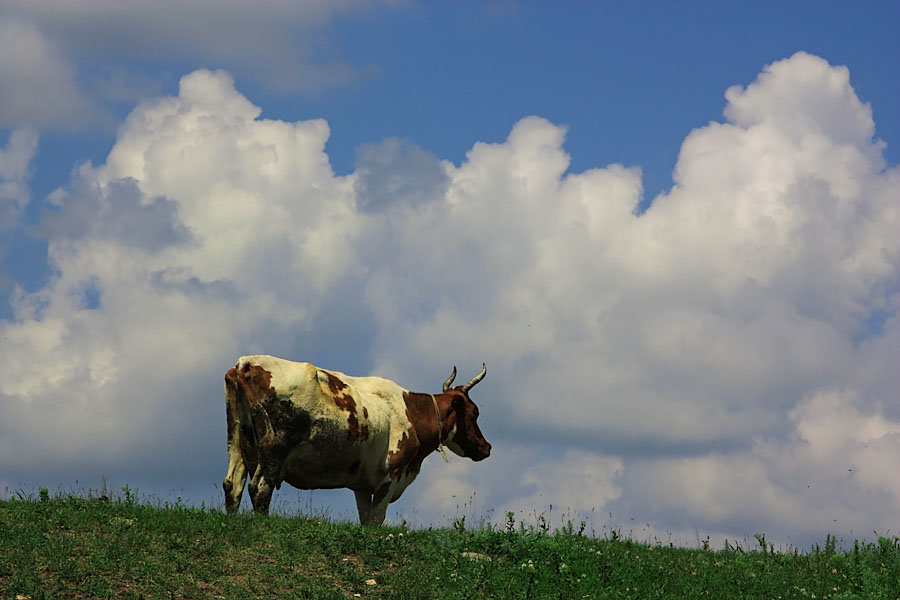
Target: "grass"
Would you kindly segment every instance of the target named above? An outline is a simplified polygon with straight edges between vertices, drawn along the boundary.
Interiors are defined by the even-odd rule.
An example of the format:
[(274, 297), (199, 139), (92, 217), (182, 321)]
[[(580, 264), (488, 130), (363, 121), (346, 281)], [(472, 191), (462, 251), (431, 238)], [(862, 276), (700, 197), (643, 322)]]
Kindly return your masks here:
[(395, 527), (366, 527), (301, 516), (224, 515), (220, 510), (168, 505), (155, 506), (139, 503), (126, 487), (124, 499), (64, 496), (52, 498), (42, 489), (39, 498), (17, 498), (0, 501), (0, 598), (30, 599), (51, 598), (334, 598), (462, 599), (477, 598), (737, 598), (900, 599), (900, 538), (879, 538), (877, 543), (856, 542), (850, 551), (837, 550), (834, 538), (828, 535), (824, 548), (815, 547), (809, 552), (773, 552), (760, 535), (758, 548), (746, 549), (728, 543), (723, 550), (674, 548), (667, 545), (637, 543), (613, 533), (606, 540), (587, 537), (574, 524), (556, 531), (516, 525), (510, 513), (505, 527), (465, 528), (463, 521), (448, 529), (407, 530)]

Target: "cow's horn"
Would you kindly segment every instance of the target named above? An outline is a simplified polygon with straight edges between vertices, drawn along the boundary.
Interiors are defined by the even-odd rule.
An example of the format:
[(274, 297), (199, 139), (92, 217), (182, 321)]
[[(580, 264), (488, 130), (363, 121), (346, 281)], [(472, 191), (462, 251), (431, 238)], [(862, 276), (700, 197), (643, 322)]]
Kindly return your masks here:
[(486, 374), (486, 365), (487, 364), (483, 363), (483, 367), (480, 373), (473, 378), (466, 384), (462, 388), (463, 392), (467, 392), (478, 383), (483, 379)]
[(445, 393), (447, 391), (454, 380), (456, 376), (457, 372), (455, 365), (454, 364), (452, 372), (448, 379), (444, 382), (442, 388)]

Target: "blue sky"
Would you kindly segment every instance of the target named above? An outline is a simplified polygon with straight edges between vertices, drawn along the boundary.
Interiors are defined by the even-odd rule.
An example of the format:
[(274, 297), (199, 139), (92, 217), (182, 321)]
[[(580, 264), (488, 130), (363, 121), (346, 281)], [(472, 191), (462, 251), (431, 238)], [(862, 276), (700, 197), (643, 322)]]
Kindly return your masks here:
[[(77, 3), (7, 1), (0, 10), (0, 338), (0, 454), (31, 457), (0, 462), (0, 483), (11, 488), (126, 480), (160, 496), (177, 489), (194, 500), (215, 501), (225, 462), (221, 376), (239, 354), (267, 352), (357, 374), (376, 373), (423, 392), (435, 388), (453, 363), (465, 373), (488, 363), (489, 375), (476, 394), (496, 456), (482, 464), (429, 462), (399, 506), (426, 523), (448, 518), (462, 498), (477, 494), (479, 515), (539, 512), (552, 503), (578, 513), (635, 517), (646, 532), (737, 537), (765, 530), (768, 538), (806, 544), (830, 532), (884, 528), (900, 504), (900, 490), (884, 458), (897, 450), (900, 422), (892, 358), (899, 347), (897, 225), (900, 146), (898, 4), (885, 2), (685, 3), (273, 3), (250, 11), (243, 3), (170, 2), (159, 8), (89, 0)], [(336, 492), (315, 494), (316, 501), (344, 511), (353, 501)]]

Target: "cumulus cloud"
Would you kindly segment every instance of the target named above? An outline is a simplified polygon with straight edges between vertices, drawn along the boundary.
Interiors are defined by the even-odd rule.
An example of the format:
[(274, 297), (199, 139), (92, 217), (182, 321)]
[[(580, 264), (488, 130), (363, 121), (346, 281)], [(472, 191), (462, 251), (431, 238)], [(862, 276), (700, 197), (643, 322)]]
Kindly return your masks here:
[[(473, 391), (494, 456), (482, 463), (432, 461), (403, 501), (428, 508), (435, 519), (457, 505), (448, 497), (475, 491), (486, 509), (522, 511), (529, 505), (633, 515), (659, 529), (695, 527), (737, 536), (775, 526), (788, 535), (823, 536), (835, 519), (857, 530), (885, 527), (900, 495), (884, 465), (897, 448), (896, 367), (900, 278), (900, 171), (885, 166), (869, 107), (857, 99), (844, 69), (801, 53), (768, 66), (750, 86), (728, 89), (725, 121), (697, 128), (682, 145), (672, 188), (637, 215), (642, 189), (640, 168), (614, 164), (572, 174), (564, 147), (566, 129), (538, 117), (525, 117), (500, 144), (475, 143), (459, 166), (439, 159), (408, 141), (390, 140), (361, 149), (355, 173), (336, 177), (324, 151), (329, 126), (321, 119), (294, 123), (265, 120), (224, 71), (197, 71), (181, 79), (178, 95), (147, 100), (130, 113), (104, 165), (84, 167), (54, 200), (43, 225), (55, 278), (37, 293), (16, 292), (16, 319), (0, 323), (12, 355), (0, 364), (0, 457), (18, 456), (2, 468), (17, 474), (49, 464), (111, 469), (171, 472), (175, 454), (192, 458), (175, 466), (180, 476), (217, 480), (224, 468), (221, 375), (239, 353), (271, 352), (358, 373), (375, 372), (421, 392), (436, 390), (454, 363), (464, 373), (488, 362), (488, 377)], [(143, 233), (133, 226), (138, 216), (149, 224)]]
[(21, 127), (61, 129), (67, 130), (102, 120), (102, 113), (80, 89), (76, 81), (76, 69), (59, 46), (50, 40), (30, 22), (0, 15), (0, 127)]
[(844, 66), (830, 66), (822, 58), (800, 51), (789, 60), (779, 61), (768, 65), (753, 84), (746, 87), (733, 86), (724, 93), (728, 103), (724, 112), (730, 122), (745, 129), (765, 123), (773, 124), (795, 136), (805, 137), (814, 134), (824, 135), (837, 144), (858, 144), (862, 150), (871, 146), (875, 129), (870, 107), (858, 98), (850, 84), (849, 69)]

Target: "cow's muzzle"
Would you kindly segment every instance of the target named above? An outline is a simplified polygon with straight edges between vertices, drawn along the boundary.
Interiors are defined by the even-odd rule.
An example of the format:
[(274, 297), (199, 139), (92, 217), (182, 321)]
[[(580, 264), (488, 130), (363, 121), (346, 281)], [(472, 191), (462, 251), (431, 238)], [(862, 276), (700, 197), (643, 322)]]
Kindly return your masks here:
[(489, 458), (492, 446), (488, 443), (485, 443), (483, 447), (479, 448), (479, 451), (476, 456), (472, 456), (472, 460), (476, 462)]

